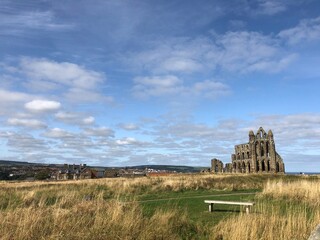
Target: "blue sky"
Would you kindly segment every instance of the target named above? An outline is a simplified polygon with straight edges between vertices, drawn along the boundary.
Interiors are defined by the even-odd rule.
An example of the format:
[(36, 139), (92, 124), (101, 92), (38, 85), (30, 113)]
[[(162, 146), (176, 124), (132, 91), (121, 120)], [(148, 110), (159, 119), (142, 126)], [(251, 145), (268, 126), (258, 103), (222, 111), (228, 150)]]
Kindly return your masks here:
[(114, 0), (19, 1), (1, 0), (0, 5), (0, 143), (1, 159), (35, 162), (60, 163), (86, 163), (91, 165), (122, 166), (141, 164), (163, 164), (209, 166), (211, 158), (218, 158), (226, 163), (231, 161), (234, 145), (247, 142), (249, 130), (257, 131), (260, 126), (274, 132), (277, 150), (284, 160), (287, 171), (320, 171), (320, 114), (319, 110), (320, 68), (320, 2), (315, 0), (236, 0), (166, 1), (142, 0), (138, 1)]

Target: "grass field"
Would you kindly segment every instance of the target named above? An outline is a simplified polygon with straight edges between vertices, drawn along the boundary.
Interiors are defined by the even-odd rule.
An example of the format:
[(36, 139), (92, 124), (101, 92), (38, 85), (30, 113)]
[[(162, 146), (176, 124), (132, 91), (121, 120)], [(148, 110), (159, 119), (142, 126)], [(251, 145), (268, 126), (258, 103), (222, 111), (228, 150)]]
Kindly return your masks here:
[[(307, 239), (314, 227), (320, 223), (320, 201), (318, 197), (320, 193), (320, 178), (303, 176), (267, 175), (181, 175), (166, 177), (128, 179), (123, 178), (57, 182), (0, 182), (0, 239), (125, 239), (264, 239)], [(239, 206), (216, 205), (213, 213), (208, 212), (208, 207), (203, 201), (208, 199), (243, 201), (254, 201), (256, 204), (251, 214), (246, 215)]]

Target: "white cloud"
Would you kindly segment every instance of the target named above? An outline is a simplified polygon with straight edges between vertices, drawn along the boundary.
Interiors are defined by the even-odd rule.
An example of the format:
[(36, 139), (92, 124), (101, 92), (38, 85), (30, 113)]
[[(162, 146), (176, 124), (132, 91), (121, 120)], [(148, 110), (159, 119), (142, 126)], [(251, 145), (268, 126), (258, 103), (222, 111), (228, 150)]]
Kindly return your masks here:
[(73, 103), (81, 103), (85, 102), (94, 103), (98, 103), (96, 102), (103, 104), (108, 103), (106, 104), (111, 104), (115, 102), (113, 97), (103, 95), (98, 92), (90, 90), (78, 88), (70, 88), (64, 95), (65, 98), (69, 101)]
[(229, 95), (231, 92), (230, 88), (227, 85), (220, 82), (207, 80), (197, 82), (189, 86), (184, 83), (176, 76), (170, 75), (166, 76), (138, 77), (133, 80), (135, 84), (132, 90), (134, 97), (145, 99), (149, 97), (175, 96), (184, 96), (201, 97), (214, 99), (218, 97)]
[(257, 116), (256, 121), (253, 123), (259, 122), (268, 128), (272, 129), (276, 132), (278, 132), (278, 138), (282, 141), (286, 142), (288, 147), (290, 147), (290, 143), (298, 142), (301, 140), (305, 140), (312, 141), (320, 139), (320, 132), (319, 128), (320, 124), (320, 115), (313, 113), (303, 113), (305, 114), (281, 115)]
[(153, 74), (171, 74), (184, 73), (188, 74), (205, 70), (205, 56), (212, 46), (211, 40), (207, 38), (200, 38), (190, 39), (178, 38), (168, 39), (164, 42), (157, 42), (152, 46), (152, 50), (147, 50), (137, 53), (135, 53), (130, 56), (126, 56), (124, 61), (130, 64), (139, 69), (147, 70)]
[(121, 123), (123, 124), (119, 124), (119, 127), (125, 130), (131, 131), (136, 130), (140, 129), (139, 128), (139, 126), (133, 123)]
[(61, 139), (68, 138), (73, 138), (74, 136), (74, 134), (67, 131), (63, 129), (58, 128), (54, 128), (49, 130), (44, 133), (43, 132), (43, 136), (51, 138)]
[(90, 125), (94, 123), (95, 122), (95, 118), (92, 116), (87, 116), (85, 117), (83, 113), (69, 112), (61, 112), (63, 111), (56, 113), (55, 116), (56, 119), (65, 123), (71, 124), (84, 125)]
[(114, 131), (112, 129), (105, 127), (99, 127), (95, 128), (88, 128), (84, 129), (84, 134), (88, 136), (101, 137), (114, 137)]
[(79, 65), (67, 62), (63, 62), (61, 63), (46, 59), (23, 58), (20, 63), (22, 71), (26, 74), (33, 79), (41, 80), (50, 81), (58, 83), (76, 88), (85, 89), (93, 89), (103, 82), (105, 78), (104, 74), (95, 71), (89, 70)]
[(133, 145), (139, 144), (139, 140), (138, 142), (135, 138), (130, 137), (126, 137), (126, 138), (116, 140), (116, 144), (119, 145), (131, 145), (135, 144)]
[[(0, 131), (0, 138), (7, 140), (6, 146), (12, 151), (20, 153), (26, 151), (41, 161), (45, 159), (63, 159), (67, 161), (84, 161), (89, 158), (97, 162), (110, 160), (109, 164), (117, 165), (132, 160), (140, 164), (150, 161), (156, 164), (162, 162), (195, 165), (209, 165), (211, 157), (217, 157), (226, 162), (230, 162), (230, 155), (234, 150), (234, 145), (247, 142), (249, 129), (255, 131), (261, 126), (266, 130), (273, 129), (277, 150), (288, 165), (298, 157), (304, 157), (302, 162), (320, 154), (318, 150), (320, 134), (319, 128), (320, 124), (320, 114), (306, 113), (305, 114), (283, 115), (263, 115), (254, 117), (253, 120), (229, 119), (222, 119), (216, 124), (196, 123), (186, 117), (177, 116), (167, 117), (161, 116), (145, 129), (143, 138), (148, 140), (148, 142), (138, 140), (133, 137), (128, 137), (113, 139), (115, 134), (113, 130), (106, 127), (86, 128), (80, 134), (59, 128), (50, 129), (41, 135), (41, 138), (26, 134)], [(10, 119), (12, 124), (29, 124), (18, 119)], [(151, 156), (160, 156), (157, 159)], [(46, 152), (40, 155), (40, 151)]]
[(40, 100), (34, 100), (25, 104), (25, 108), (30, 111), (38, 112), (42, 112), (58, 110), (61, 106), (61, 103), (56, 101)]
[(23, 108), (23, 103), (27, 101), (29, 101), (36, 96), (29, 94), (21, 92), (16, 91), (12, 91), (0, 88), (0, 115), (4, 115), (7, 118), (14, 115), (18, 112)]
[(274, 15), (281, 12), (285, 11), (287, 8), (284, 3), (278, 0), (259, 0), (258, 3), (258, 8), (255, 13), (256, 14)]
[(8, 7), (7, 11), (3, 11), (0, 15), (0, 25), (3, 30), (3, 34), (17, 35), (21, 35), (26, 33), (26, 32), (30, 34), (30, 29), (35, 30), (57, 31), (66, 30), (70, 30), (75, 26), (72, 24), (68, 24), (62, 23), (57, 21), (57, 19), (51, 11), (23, 11), (25, 12), (10, 11)]
[(286, 68), (298, 58), (298, 54), (291, 54), (279, 60), (275, 60), (269, 59), (271, 60), (260, 61), (249, 66), (244, 72), (256, 72), (265, 71), (271, 73), (276, 73), (281, 71), (285, 69)]
[(4, 89), (0, 89), (0, 102), (6, 102), (4, 103), (15, 102), (21, 102), (26, 101), (32, 97), (33, 96), (25, 93), (13, 91), (11, 91)]
[(248, 32), (245, 31), (241, 32), (229, 32), (223, 35), (217, 36), (217, 44), (222, 47), (217, 51), (213, 51), (209, 53), (209, 59), (217, 65), (221, 67), (226, 71), (247, 73), (248, 72), (256, 71), (263, 72), (274, 72), (274, 66), (280, 62), (285, 62), (285, 60), (288, 56), (278, 45), (278, 40), (274, 38), (255, 32)]
[(300, 21), (298, 25), (295, 27), (281, 31), (278, 35), (281, 38), (285, 40), (288, 44), (292, 45), (300, 43), (304, 43), (307, 41), (313, 41), (320, 40), (320, 17), (316, 17), (318, 18), (311, 19), (307, 19)]
[(157, 87), (164, 88), (175, 86), (181, 83), (182, 81), (176, 77), (171, 75), (166, 75), (168, 76), (161, 77), (157, 76), (153, 77), (138, 77), (134, 79), (134, 82), (138, 84), (142, 84), (144, 85), (159, 88)]
[(9, 125), (16, 126), (20, 126), (30, 128), (40, 129), (41, 128), (45, 128), (47, 127), (46, 124), (38, 120), (34, 119), (23, 119), (13, 118), (9, 118), (7, 122), (8, 122)]
[(55, 114), (55, 117), (58, 119), (63, 121), (66, 120), (68, 121), (69, 120), (73, 121), (74, 120), (78, 118), (79, 117), (78, 114), (73, 113), (69, 112), (59, 112)]
[[(1, 97), (5, 97), (9, 100), (17, 100), (28, 97), (27, 101), (30, 101), (32, 94), (26, 94), (26, 92), (33, 92), (40, 93), (44, 95), (50, 94), (73, 103), (87, 103), (98, 102), (103, 104), (108, 103), (114, 103), (114, 99), (110, 96), (105, 95), (103, 90), (106, 78), (104, 73), (94, 71), (73, 63), (67, 62), (58, 62), (43, 58), (22, 57), (18, 59), (10, 59), (5, 63), (0, 63), (3, 68), (4, 74), (0, 75), (1, 80), (0, 89)], [(11, 92), (7, 90), (2, 90), (3, 86), (14, 89), (18, 87), (25, 90), (24, 93), (15, 92)], [(15, 63), (16, 67), (12, 67), (13, 63)], [(43, 98), (43, 96), (37, 96), (37, 98)]]
[(23, 158), (21, 157), (22, 155), (18, 155), (18, 157), (13, 159), (15, 160), (18, 158), (21, 160), (25, 160), (27, 153), (30, 154), (38, 152), (45, 152), (48, 150), (48, 146), (46, 141), (35, 137), (30, 134), (28, 134), (20, 132), (19, 133), (13, 132), (0, 132), (0, 138), (4, 138), (8, 141), (7, 142), (6, 146), (13, 151), (16, 152), (23, 154)]
[(227, 85), (220, 82), (219, 82), (207, 80), (205, 81), (195, 83), (193, 87), (189, 90), (192, 95), (201, 96), (205, 98), (209, 98), (214, 99), (219, 97), (224, 96), (231, 94), (231, 90)]
[(88, 116), (90, 117), (87, 117), (83, 119), (82, 120), (83, 123), (87, 125), (93, 124), (95, 122), (95, 118), (92, 116)]
[(58, 83), (42, 80), (36, 79), (31, 79), (27, 82), (23, 82), (23, 84), (22, 84), (25, 88), (31, 90), (29, 91), (38, 92), (48, 92), (58, 90), (61, 88), (61, 84), (60, 86)]
[(172, 57), (173, 58), (166, 59), (159, 67), (165, 71), (172, 72), (182, 72), (189, 73), (198, 71), (202, 69), (202, 65), (196, 61), (191, 59), (186, 58), (182, 58)]
[(168, 75), (167, 76), (163, 76), (143, 77), (136, 77), (134, 80), (133, 94), (135, 97), (142, 98), (146, 98), (150, 96), (158, 96), (169, 95), (177, 93), (181, 91), (181, 87), (182, 81), (178, 78), (176, 76)]
[[(18, 86), (28, 92), (35, 92), (45, 94), (51, 94), (59, 97), (72, 103), (86, 103), (99, 102), (103, 104), (108, 103), (106, 104), (114, 103), (114, 99), (110, 96), (105, 95), (103, 91), (105, 84), (106, 78), (104, 73), (91, 70), (76, 64), (68, 62), (58, 62), (43, 58), (38, 58), (22, 57), (17, 60), (16, 58), (6, 61), (10, 63), (0, 63), (3, 67), (5, 74), (0, 75), (2, 86), (9, 86), (14, 89)], [(18, 66), (11, 67), (13, 61)], [(40, 96), (37, 98), (44, 98)]]
[(53, 13), (49, 11), (43, 12), (35, 11), (33, 12), (29, 12), (17, 13), (19, 14), (4, 17), (3, 15), (0, 17), (4, 19), (2, 20), (0, 25), (4, 26), (8, 26), (13, 27), (11, 26), (20, 27), (38, 28), (55, 29), (59, 29), (67, 27), (64, 25), (53, 24)]
[(232, 30), (237, 30), (244, 29), (247, 25), (248, 24), (244, 21), (236, 19), (231, 20), (229, 21), (229, 25)]
[[(278, 36), (270, 35), (266, 35), (258, 32), (242, 31), (232, 31), (221, 34), (214, 33), (209, 37), (198, 37), (191, 39), (186, 39), (176, 38), (169, 41), (156, 43), (152, 50), (148, 50), (128, 56), (125, 61), (143, 72), (147, 71), (151, 75), (167, 75), (173, 74), (180, 77), (196, 73), (194, 72), (211, 73), (215, 74), (222, 71), (230, 73), (236, 73), (263, 72), (272, 73), (284, 70), (291, 62), (287, 60), (292, 58), (293, 54), (289, 52), (281, 46), (281, 40)], [(275, 68), (280, 63), (282, 67)]]

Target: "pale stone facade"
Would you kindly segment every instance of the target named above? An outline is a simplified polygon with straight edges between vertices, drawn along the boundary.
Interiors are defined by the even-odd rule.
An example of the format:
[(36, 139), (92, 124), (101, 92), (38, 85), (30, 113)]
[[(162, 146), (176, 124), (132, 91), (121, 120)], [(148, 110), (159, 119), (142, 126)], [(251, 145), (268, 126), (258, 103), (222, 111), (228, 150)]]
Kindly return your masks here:
[(283, 161), (281, 157), (276, 151), (275, 145), (274, 138), (272, 131), (270, 129), (267, 134), (261, 126), (255, 135), (253, 131), (249, 131), (249, 142), (244, 144), (235, 145), (235, 153), (231, 155), (232, 162), (227, 164), (223, 168), (223, 164), (220, 160), (216, 159), (211, 159), (211, 171), (215, 173), (220, 172), (245, 173), (285, 173), (285, 167)]
[(279, 173), (277, 172), (284, 173), (285, 171), (284, 164), (282, 159), (280, 155), (276, 152), (274, 137), (272, 132), (270, 129), (267, 134), (261, 126), (255, 135), (253, 131), (249, 131), (249, 143), (236, 145), (235, 148), (235, 153), (231, 155), (232, 161), (232, 172), (243, 173), (258, 173), (256, 172)]
[(215, 173), (219, 173), (223, 172), (223, 162), (215, 158), (211, 160), (211, 172)]

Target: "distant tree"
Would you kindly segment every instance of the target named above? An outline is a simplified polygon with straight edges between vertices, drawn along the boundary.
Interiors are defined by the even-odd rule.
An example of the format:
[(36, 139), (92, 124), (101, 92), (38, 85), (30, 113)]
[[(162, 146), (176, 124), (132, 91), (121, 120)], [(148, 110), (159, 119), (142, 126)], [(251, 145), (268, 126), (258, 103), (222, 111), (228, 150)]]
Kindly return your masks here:
[(42, 170), (38, 172), (37, 172), (34, 177), (35, 177), (36, 180), (47, 180), (45, 179), (49, 178), (50, 172), (47, 170)]
[(9, 176), (9, 172), (8, 171), (0, 170), (0, 180), (9, 180), (10, 179)]

